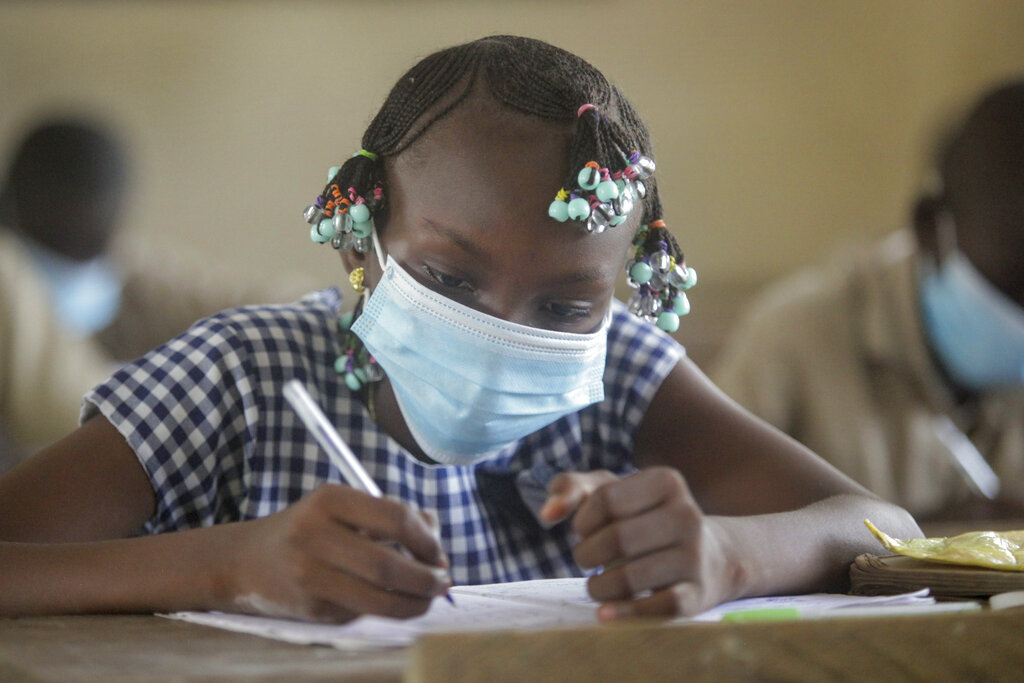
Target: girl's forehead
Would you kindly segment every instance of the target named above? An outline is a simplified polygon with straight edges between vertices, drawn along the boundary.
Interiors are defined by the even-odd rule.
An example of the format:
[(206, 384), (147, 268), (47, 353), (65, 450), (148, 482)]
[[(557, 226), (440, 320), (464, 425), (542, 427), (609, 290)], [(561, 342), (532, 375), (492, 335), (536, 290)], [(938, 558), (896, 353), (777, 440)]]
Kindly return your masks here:
[(532, 181), (545, 183), (553, 196), (558, 190), (568, 171), (568, 159), (573, 130), (571, 124), (546, 120), (511, 110), (489, 99), (476, 97), (465, 103), (429, 127), (416, 142), (394, 159), (393, 168), (397, 174), (412, 176), (401, 180), (408, 182), (417, 179), (427, 181), (433, 177), (431, 172), (442, 171), (464, 183), (497, 181), (512, 174), (519, 178), (518, 185)]
[(619, 261), (637, 228), (633, 219), (600, 235), (588, 233), (578, 222), (560, 223), (548, 217), (548, 207), (567, 178), (573, 123), (554, 122), (512, 111), (487, 100), (467, 103), (430, 127), (417, 142), (387, 164), (388, 195), (394, 218), (408, 227), (428, 221), (483, 245), (499, 239), (501, 251), (528, 253), (542, 247), (558, 249), (582, 261)]

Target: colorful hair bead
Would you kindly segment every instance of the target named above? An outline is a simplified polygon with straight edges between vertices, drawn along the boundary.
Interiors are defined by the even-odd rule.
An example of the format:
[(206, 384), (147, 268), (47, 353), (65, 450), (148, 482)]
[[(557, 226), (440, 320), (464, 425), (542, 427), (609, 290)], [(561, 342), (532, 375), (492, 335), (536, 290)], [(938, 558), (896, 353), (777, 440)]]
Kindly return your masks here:
[(577, 196), (569, 201), (567, 208), (568, 218), (575, 220), (584, 220), (590, 215), (590, 204), (586, 199)]
[(548, 215), (552, 218), (560, 222), (565, 222), (569, 216), (568, 201), (569, 193), (562, 187), (557, 194), (555, 199), (549, 204)]
[(641, 226), (633, 240), (634, 256), (626, 265), (627, 284), (637, 291), (630, 297), (627, 307), (632, 313), (647, 320), (668, 333), (677, 332), (680, 324), (680, 317), (690, 312), (690, 302), (684, 291), (696, 283), (696, 272), (683, 262), (677, 263), (676, 258), (682, 261), (683, 257), (662, 220), (656, 220), (645, 226)]
[(580, 171), (577, 176), (577, 181), (580, 188), (587, 191), (592, 191), (599, 186), (600, 178), (600, 173), (599, 166), (596, 162), (592, 161), (586, 164)]
[(311, 240), (317, 243), (325, 243), (330, 241), (331, 237), (323, 237), (319, 229), (319, 224), (311, 226), (310, 231), (310, 236)]
[(603, 169), (602, 175), (604, 179), (596, 186), (596, 195), (601, 202), (609, 202), (615, 199), (619, 196), (619, 188), (615, 182), (611, 178), (607, 169)]
[(669, 333), (673, 333), (678, 330), (680, 323), (680, 316), (674, 312), (668, 311), (664, 311), (658, 315), (657, 323), (656, 323), (659, 328)]
[(370, 220), (370, 213), (368, 207), (363, 203), (356, 203), (350, 207), (349, 214), (355, 223), (364, 223)]
[[(382, 201), (384, 196), (383, 187), (379, 182), (374, 185), (371, 194), (372, 205), (351, 186), (345, 192), (333, 181), (340, 171), (340, 167), (330, 167), (328, 174), (328, 186), (303, 213), (303, 217), (311, 226), (310, 234), (311, 240), (317, 243), (330, 243), (334, 249), (353, 249), (360, 253), (368, 253), (371, 247), (370, 236), (373, 230), (372, 208)], [(364, 149), (354, 154), (376, 161), (378, 156)]]
[(577, 188), (569, 192), (563, 187), (549, 206), (548, 215), (558, 221), (574, 220), (583, 222), (589, 232), (602, 233), (607, 227), (621, 225), (636, 206), (646, 195), (646, 188), (639, 179), (649, 177), (653, 171), (654, 162), (635, 151), (628, 157), (623, 157), (627, 166), (621, 170), (613, 172), (600, 166), (597, 161), (589, 161), (576, 175)]
[(645, 284), (649, 282), (654, 272), (650, 265), (643, 261), (636, 261), (628, 271), (631, 278), (638, 284)]

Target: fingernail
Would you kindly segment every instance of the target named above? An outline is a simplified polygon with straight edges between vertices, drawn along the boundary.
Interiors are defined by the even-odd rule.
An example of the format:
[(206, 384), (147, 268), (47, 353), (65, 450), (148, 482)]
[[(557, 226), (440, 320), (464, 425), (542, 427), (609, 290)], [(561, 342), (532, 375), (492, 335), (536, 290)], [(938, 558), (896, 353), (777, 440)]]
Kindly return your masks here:
[(600, 621), (611, 621), (620, 618), (630, 616), (631, 611), (628, 607), (624, 605), (602, 604), (597, 611), (597, 616)]

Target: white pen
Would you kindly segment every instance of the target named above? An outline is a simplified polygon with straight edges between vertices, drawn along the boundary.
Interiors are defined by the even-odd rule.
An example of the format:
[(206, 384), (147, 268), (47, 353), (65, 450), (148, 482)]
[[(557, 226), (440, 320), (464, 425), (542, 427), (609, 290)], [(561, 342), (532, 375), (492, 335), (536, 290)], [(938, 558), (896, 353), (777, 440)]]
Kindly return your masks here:
[(319, 444), (326, 452), (333, 465), (340, 471), (348, 484), (378, 498), (383, 497), (383, 493), (362, 466), (354, 454), (298, 379), (291, 379), (284, 385), (282, 393), (305, 425), (313, 435)]
[[(377, 498), (383, 498), (383, 493), (366, 471), (352, 451), (299, 380), (294, 378), (285, 383), (281, 392), (319, 444), (324, 449), (333, 465), (340, 471), (348, 484)], [(450, 594), (446, 593), (445, 598), (454, 606), (454, 601)]]

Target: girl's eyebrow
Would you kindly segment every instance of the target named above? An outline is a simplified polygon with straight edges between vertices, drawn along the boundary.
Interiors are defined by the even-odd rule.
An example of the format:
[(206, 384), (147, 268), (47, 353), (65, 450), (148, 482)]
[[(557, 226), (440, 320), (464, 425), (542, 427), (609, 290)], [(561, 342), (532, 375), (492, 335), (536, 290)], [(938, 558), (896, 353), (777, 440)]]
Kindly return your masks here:
[[(487, 257), (484, 251), (469, 238), (455, 230), (426, 218), (422, 222), (438, 235), (448, 240), (471, 256), (482, 261), (486, 261)], [(584, 268), (565, 274), (560, 275), (559, 280), (574, 283), (604, 282), (605, 274), (600, 268), (594, 268)]]
[(424, 217), (423, 221), (428, 227), (441, 237), (445, 238), (470, 255), (479, 259), (484, 259), (485, 255), (481, 249), (473, 242), (465, 236), (446, 226), (440, 225)]

